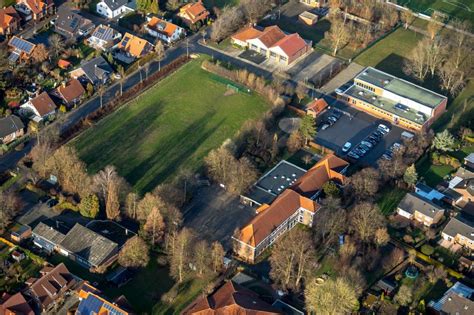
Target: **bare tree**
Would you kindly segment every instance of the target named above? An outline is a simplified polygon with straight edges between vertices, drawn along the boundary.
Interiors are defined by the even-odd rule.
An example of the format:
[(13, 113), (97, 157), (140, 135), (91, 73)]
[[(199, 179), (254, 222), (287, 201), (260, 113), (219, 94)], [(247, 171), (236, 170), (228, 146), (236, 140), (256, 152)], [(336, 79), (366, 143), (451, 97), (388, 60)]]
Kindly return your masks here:
[(346, 221), (347, 215), (345, 210), (341, 206), (340, 199), (332, 197), (328, 197), (323, 199), (321, 203), (322, 207), (318, 212), (318, 219), (315, 223), (315, 234), (317, 238), (317, 243), (321, 243), (321, 247), (324, 248), (328, 246), (331, 243), (336, 242), (339, 234), (343, 233), (346, 227)]
[(137, 212), (139, 199), (138, 195), (134, 192), (130, 192), (126, 197), (125, 206), (126, 213), (128, 217), (135, 220), (138, 217)]
[(158, 208), (154, 206), (151, 211), (148, 215), (147, 219), (143, 227), (143, 230), (147, 238), (150, 242), (152, 246), (155, 246), (157, 243), (162, 241), (164, 234), (165, 226), (163, 218)]
[(125, 267), (130, 268), (134, 268), (147, 267), (149, 260), (149, 250), (147, 245), (144, 240), (137, 236), (136, 236), (128, 240), (127, 241), (122, 248), (119, 253), (118, 260), (119, 264)]
[(322, 284), (318, 283), (316, 279), (314, 279), (307, 284), (305, 291), (306, 309), (313, 314), (319, 315), (328, 314), (349, 314), (357, 308), (358, 304), (358, 297), (354, 289), (346, 279), (342, 278), (337, 278), (335, 279), (328, 279)]
[(145, 222), (149, 215), (152, 211), (155, 208), (160, 209), (164, 209), (166, 208), (164, 202), (157, 196), (151, 193), (146, 193), (144, 197), (138, 202), (136, 210), (136, 218), (141, 222)]
[(405, 29), (408, 29), (409, 26), (416, 18), (413, 13), (410, 9), (405, 9), (400, 12), (400, 17)]
[(271, 9), (272, 1), (273, 0), (262, 0), (258, 1), (252, 0), (241, 0), (239, 3), (245, 13), (245, 14), (247, 18), (250, 23), (254, 23), (258, 22), (259, 17), (260, 18), (267, 12)]
[(155, 57), (159, 64), (159, 71), (161, 71), (161, 62), (165, 56), (165, 49), (163, 43), (160, 41), (159, 40), (155, 47)]
[(380, 174), (376, 169), (369, 167), (370, 168), (365, 168), (351, 176), (349, 181), (350, 181), (351, 186), (354, 190), (357, 198), (364, 199), (369, 197), (373, 197), (377, 192), (379, 188), (380, 178)]
[(197, 272), (200, 277), (201, 277), (208, 273), (209, 269), (209, 267), (211, 264), (211, 256), (209, 256), (209, 252), (210, 250), (209, 246), (207, 242), (203, 240), (199, 240), (193, 247), (193, 262)]
[(120, 215), (120, 199), (121, 191), (124, 185), (124, 180), (118, 174), (114, 166), (107, 165), (104, 169), (100, 171), (94, 176), (94, 180), (95, 188), (99, 196), (105, 207), (106, 213), (108, 219), (113, 220), (118, 219)]
[(0, 192), (0, 233), (4, 233), (5, 231), (12, 221), (12, 220), (17, 213), (19, 209), (19, 202), (17, 197), (12, 193)]
[(434, 40), (439, 31), (441, 30), (443, 26), (442, 23), (435, 18), (431, 18), (427, 26), (427, 30), (429, 37), (430, 40)]
[(105, 90), (105, 85), (103, 84), (99, 84), (97, 88), (97, 94), (99, 95), (100, 101), (100, 108), (104, 107), (103, 106), (103, 95), (105, 94), (106, 88)]
[(240, 6), (234, 6), (230, 7), (228, 6), (223, 9), (221, 13), (211, 27), (211, 31), (210, 35), (211, 39), (215, 42), (219, 42), (225, 38), (232, 34), (240, 28), (245, 22), (245, 14)]
[(61, 53), (65, 46), (65, 42), (64, 41), (60, 35), (55, 33), (50, 36), (49, 35), (48, 42), (49, 46), (50, 46), (54, 56), (56, 57)]
[(369, 243), (373, 241), (376, 235), (377, 230), (381, 228), (385, 227), (385, 219), (377, 206), (371, 203), (367, 202), (356, 204), (349, 215), (350, 229), (358, 236), (360, 240), (366, 243)]
[(179, 283), (183, 282), (186, 276), (188, 267), (192, 257), (191, 252), (192, 252), (190, 247), (192, 243), (192, 234), (190, 230), (184, 227), (177, 235), (174, 243), (169, 254), (170, 262), (171, 274)]
[(212, 266), (214, 273), (217, 273), (221, 271), (223, 264), (223, 260), (225, 253), (224, 249), (220, 243), (216, 241), (212, 244), (211, 248), (211, 252)]
[(53, 152), (52, 146), (49, 139), (42, 139), (41, 141), (37, 141), (37, 143), (32, 149), (30, 153), (31, 158), (33, 162), (33, 169), (38, 173), (40, 177), (44, 178), (47, 176), (48, 168), (46, 163), (48, 159), (49, 159)]
[(344, 20), (336, 16), (331, 19), (331, 25), (330, 30), (325, 33), (325, 37), (330, 41), (333, 49), (333, 55), (335, 56), (340, 48), (345, 45), (346, 45), (350, 37), (349, 27), (346, 24)]
[(270, 259), (271, 267), (271, 271), (270, 275), (276, 284), (278, 284), (283, 290), (291, 289), (296, 290), (300, 289), (302, 279), (306, 277), (313, 266), (315, 254), (314, 248), (311, 239), (310, 233), (301, 229), (295, 228), (290, 231), (281, 239), (275, 244)]
[(44, 61), (48, 59), (49, 55), (49, 54), (48, 50), (44, 44), (38, 44), (33, 50), (31, 54), (31, 58), (37, 63), (40, 64)]

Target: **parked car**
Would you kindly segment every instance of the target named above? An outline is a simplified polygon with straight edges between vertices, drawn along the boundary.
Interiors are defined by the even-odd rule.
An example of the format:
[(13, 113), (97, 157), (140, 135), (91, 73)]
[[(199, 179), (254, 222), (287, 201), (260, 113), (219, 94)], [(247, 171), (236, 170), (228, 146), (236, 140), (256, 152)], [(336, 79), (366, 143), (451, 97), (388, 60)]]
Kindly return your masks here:
[(393, 154), (390, 150), (386, 150), (384, 154), (382, 156), (383, 159), (390, 160), (392, 159)]
[(372, 133), (381, 139), (384, 135), (384, 133), (383, 133), (379, 130), (378, 129)]
[(46, 203), (49, 208), (51, 208), (58, 204), (59, 202), (55, 199), (51, 199), (46, 202)]
[(378, 141), (377, 139), (373, 137), (369, 137), (368, 139), (367, 137), (367, 141), (373, 145), (371, 146), (375, 146), (378, 142)]
[(366, 152), (370, 151), (370, 148), (364, 144), (361, 143), (360, 145), (359, 143), (359, 147), (366, 151)]
[(360, 144), (367, 146), (365, 147), (371, 148), (373, 147), (372, 143), (368, 142), (370, 141), (364, 140), (360, 142), (362, 143)]
[(348, 152), (352, 146), (353, 145), (349, 142), (346, 142), (342, 148), (342, 152)]
[(352, 158), (357, 160), (358, 159), (361, 157), (353, 151), (352, 151), (348, 153), (348, 156)]
[(391, 147), (391, 151), (396, 151), (400, 149), (401, 148), (401, 144), (396, 142), (394, 143), (393, 143)]
[(330, 126), (331, 125), (326, 123), (322, 125), (320, 129), (321, 130), (325, 130), (330, 127)]
[(390, 132), (390, 128), (383, 124), (379, 124), (378, 126), (378, 130), (380, 130), (384, 135)]
[(328, 120), (333, 121), (335, 123), (338, 119), (338, 118), (332, 115), (331, 114), (328, 118)]

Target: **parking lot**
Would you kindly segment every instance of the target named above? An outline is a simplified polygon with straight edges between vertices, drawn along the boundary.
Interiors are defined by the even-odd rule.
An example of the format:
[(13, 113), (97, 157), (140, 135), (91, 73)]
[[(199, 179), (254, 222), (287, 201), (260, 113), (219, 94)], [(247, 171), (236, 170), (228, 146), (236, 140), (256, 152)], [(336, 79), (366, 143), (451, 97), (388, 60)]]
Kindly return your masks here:
[[(401, 143), (401, 134), (404, 130), (401, 128), (392, 125), (388, 122), (355, 109), (342, 102), (337, 101), (332, 103), (330, 109), (317, 118), (317, 125), (319, 129), (335, 110), (343, 112), (341, 117), (331, 126), (324, 130), (319, 130), (315, 139), (316, 143), (333, 150), (336, 154), (347, 159), (353, 163), (363, 166), (375, 165), (377, 161), (384, 153), (388, 149), (396, 142)], [(351, 158), (347, 156), (347, 152), (343, 152), (342, 148), (347, 141), (352, 144), (351, 150), (375, 131), (380, 123), (390, 127), (390, 131), (385, 135), (362, 157), (357, 160)]]

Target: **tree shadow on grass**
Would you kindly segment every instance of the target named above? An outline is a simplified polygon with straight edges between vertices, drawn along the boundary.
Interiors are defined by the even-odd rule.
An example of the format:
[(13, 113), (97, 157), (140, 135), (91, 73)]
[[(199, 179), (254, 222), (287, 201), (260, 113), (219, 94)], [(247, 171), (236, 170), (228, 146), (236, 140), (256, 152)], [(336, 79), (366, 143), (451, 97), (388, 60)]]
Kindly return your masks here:
[(137, 190), (141, 193), (149, 192), (159, 184), (167, 180), (171, 175), (176, 173), (181, 168), (189, 168), (190, 158), (208, 138), (212, 136), (219, 128), (223, 124), (224, 120), (209, 125), (215, 115), (215, 111), (211, 111), (206, 113), (201, 117), (188, 126), (185, 130), (178, 134), (175, 133), (171, 134), (166, 138), (160, 141), (160, 146), (157, 152), (134, 167), (125, 174), (125, 178), (129, 179), (131, 184), (137, 186)]

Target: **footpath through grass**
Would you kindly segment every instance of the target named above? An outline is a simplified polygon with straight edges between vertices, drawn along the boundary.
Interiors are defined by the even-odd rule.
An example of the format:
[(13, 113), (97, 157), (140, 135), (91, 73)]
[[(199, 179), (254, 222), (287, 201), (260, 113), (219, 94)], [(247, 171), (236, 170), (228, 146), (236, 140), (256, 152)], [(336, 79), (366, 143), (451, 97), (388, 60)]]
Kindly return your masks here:
[(87, 163), (89, 172), (94, 173), (108, 165), (114, 165), (118, 171), (136, 190), (142, 194), (151, 190), (158, 184), (171, 178), (183, 169), (197, 170), (202, 165), (203, 159), (209, 151), (220, 146), (225, 140), (234, 136), (246, 120), (259, 118), (269, 107), (264, 99), (255, 93), (251, 95), (241, 93), (225, 96), (227, 89), (226, 85), (213, 79), (214, 75), (201, 69), (201, 59), (189, 62), (175, 73), (115, 112), (79, 136), (73, 143), (82, 159)]

